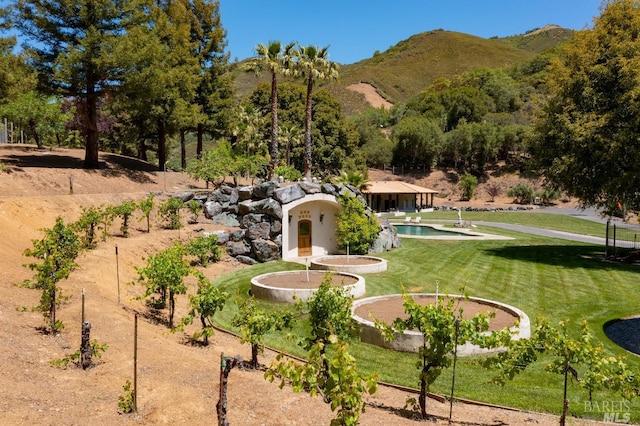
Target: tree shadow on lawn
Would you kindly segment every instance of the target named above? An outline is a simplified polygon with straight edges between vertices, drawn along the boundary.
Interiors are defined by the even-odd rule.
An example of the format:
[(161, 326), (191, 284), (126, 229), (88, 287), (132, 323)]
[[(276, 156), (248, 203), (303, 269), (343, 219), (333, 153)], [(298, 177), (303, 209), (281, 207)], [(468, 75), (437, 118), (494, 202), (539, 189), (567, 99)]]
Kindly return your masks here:
[(622, 264), (609, 262), (604, 259), (604, 246), (583, 245), (547, 245), (511, 246), (492, 248), (484, 250), (487, 254), (507, 259), (543, 264), (568, 268), (580, 268), (639, 272), (640, 268), (636, 265)]

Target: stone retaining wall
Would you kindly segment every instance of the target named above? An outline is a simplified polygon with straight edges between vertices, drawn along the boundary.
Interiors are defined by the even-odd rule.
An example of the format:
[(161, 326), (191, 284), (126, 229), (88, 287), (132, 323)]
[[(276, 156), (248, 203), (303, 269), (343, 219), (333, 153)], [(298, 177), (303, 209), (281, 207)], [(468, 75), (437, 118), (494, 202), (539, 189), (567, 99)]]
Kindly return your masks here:
[[(199, 195), (188, 193), (176, 195), (185, 201), (196, 199), (202, 203), (205, 217), (217, 224), (239, 229), (232, 231), (218, 231), (214, 232), (218, 237), (218, 243), (224, 246), (229, 254), (242, 263), (251, 264), (281, 259), (282, 239), (282, 206), (302, 198), (309, 194), (323, 193), (335, 196), (350, 193), (366, 205), (366, 201), (358, 189), (348, 185), (319, 184), (303, 182), (282, 186), (277, 182), (269, 181), (252, 186), (236, 187), (224, 185), (207, 194)], [(378, 253), (400, 246), (400, 241), (392, 225), (386, 220), (381, 223), (380, 234), (369, 253)]]

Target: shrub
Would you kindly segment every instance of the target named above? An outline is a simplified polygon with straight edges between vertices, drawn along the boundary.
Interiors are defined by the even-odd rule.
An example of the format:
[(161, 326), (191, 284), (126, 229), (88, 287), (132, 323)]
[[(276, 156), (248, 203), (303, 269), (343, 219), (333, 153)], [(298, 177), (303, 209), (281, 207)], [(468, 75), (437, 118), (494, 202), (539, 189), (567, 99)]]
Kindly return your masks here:
[[(77, 351), (60, 359), (50, 361), (50, 365), (61, 368), (65, 369), (69, 363), (73, 363), (77, 366), (81, 366), (81, 351), (77, 349)], [(90, 341), (90, 345), (91, 353), (92, 357), (101, 358), (103, 353), (108, 349), (108, 344), (101, 344), (95, 339)]]
[(57, 217), (54, 228), (44, 229), (45, 235), (41, 240), (33, 240), (33, 248), (24, 250), (24, 256), (33, 257), (39, 261), (29, 263), (25, 266), (35, 272), (34, 278), (23, 281), (23, 286), (30, 288), (37, 289), (42, 291), (40, 302), (34, 309), (42, 313), (44, 317), (49, 323), (51, 333), (56, 333), (64, 328), (62, 322), (56, 319), (56, 309), (67, 297), (62, 295), (58, 282), (69, 277), (72, 270), (77, 266), (75, 261), (81, 249), (81, 244), (75, 233), (72, 225), (66, 225), (61, 217)]
[(182, 318), (177, 330), (183, 331), (185, 326), (191, 325), (196, 318), (200, 318), (201, 330), (194, 333), (193, 338), (197, 340), (202, 337), (206, 346), (209, 342), (209, 337), (213, 335), (214, 329), (213, 318), (216, 312), (222, 310), (226, 302), (229, 297), (229, 293), (222, 290), (197, 270), (194, 274), (198, 280), (198, 289), (196, 295), (189, 295), (189, 311), (186, 316)]
[(378, 235), (379, 231), (379, 225), (374, 217), (366, 212), (365, 205), (356, 198), (348, 193), (339, 197), (339, 201), (343, 208), (337, 215), (337, 221), (336, 236), (341, 248), (348, 248), (351, 253), (358, 254), (366, 254)]
[(474, 194), (474, 192), (478, 182), (476, 177), (466, 172), (461, 178), (458, 185), (462, 192), (461, 199), (464, 200), (471, 200)]
[(124, 202), (117, 206), (113, 206), (108, 209), (110, 215), (112, 219), (116, 217), (120, 217), (122, 221), (120, 229), (123, 237), (128, 237), (129, 233), (129, 219), (137, 208), (137, 203), (131, 200), (124, 201)]
[(544, 204), (548, 204), (557, 199), (560, 198), (561, 194), (560, 190), (556, 189), (548, 188), (544, 188), (536, 193), (536, 197), (540, 198), (542, 203)]
[(138, 207), (141, 211), (142, 215), (139, 219), (145, 218), (147, 223), (147, 232), (151, 231), (150, 230), (150, 216), (152, 211), (154, 207), (154, 202), (155, 194), (150, 194), (147, 198), (139, 202)]
[(292, 166), (280, 166), (276, 167), (274, 171), (277, 176), (282, 176), (285, 181), (296, 181), (302, 178), (301, 172), (296, 169)]
[(132, 388), (131, 380), (127, 380), (123, 386), (123, 394), (119, 396), (118, 402), (118, 406), (121, 413), (129, 413), (133, 412), (135, 407), (134, 404), (134, 391)]
[(175, 311), (175, 295), (186, 294), (187, 290), (184, 280), (192, 271), (192, 269), (184, 258), (184, 248), (179, 242), (175, 242), (172, 246), (155, 254), (147, 259), (147, 265), (144, 267), (135, 268), (139, 275), (137, 281), (146, 285), (146, 291), (137, 299), (145, 299), (156, 293), (160, 295), (160, 300), (155, 299), (150, 302), (163, 307), (166, 305), (167, 295), (169, 299), (169, 328), (173, 328), (173, 319)]
[(161, 204), (159, 208), (159, 213), (161, 217), (164, 222), (164, 226), (169, 229), (181, 229), (180, 214), (180, 210), (184, 207), (185, 203), (181, 199), (177, 198), (171, 197)]
[(102, 208), (92, 207), (85, 209), (83, 208), (82, 214), (78, 220), (73, 224), (74, 228), (78, 233), (82, 248), (87, 249), (91, 249), (95, 248), (97, 244), (95, 240), (97, 226), (100, 224), (105, 214)]
[(207, 266), (211, 262), (215, 262), (219, 260), (221, 255), (221, 249), (217, 244), (218, 240), (217, 236), (212, 234), (207, 236), (200, 236), (193, 239), (188, 242), (185, 248), (186, 254), (197, 257), (197, 263), (203, 266)]
[(495, 184), (488, 184), (486, 187), (486, 191), (490, 198), (490, 202), (493, 202), (498, 195), (500, 195), (501, 190), (499, 185), (494, 183)]
[(186, 205), (186, 206), (189, 211), (191, 214), (191, 216), (189, 220), (190, 223), (197, 223), (197, 220), (201, 210), (202, 210), (202, 205), (200, 201), (193, 199)]
[(508, 194), (509, 197), (513, 197), (515, 203), (523, 204), (527, 204), (532, 202), (534, 197), (534, 191), (531, 185), (524, 183), (520, 183), (517, 185), (509, 189)]

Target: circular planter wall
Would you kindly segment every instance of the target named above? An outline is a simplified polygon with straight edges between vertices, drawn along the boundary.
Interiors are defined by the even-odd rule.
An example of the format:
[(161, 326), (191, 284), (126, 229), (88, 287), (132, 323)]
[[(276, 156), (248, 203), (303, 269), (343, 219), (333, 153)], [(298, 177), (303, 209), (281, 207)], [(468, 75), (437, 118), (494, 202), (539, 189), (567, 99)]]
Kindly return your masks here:
[[(354, 319), (361, 325), (361, 340), (364, 342), (399, 351), (412, 352), (417, 352), (423, 344), (422, 333), (412, 330), (405, 330), (401, 333), (397, 333), (392, 341), (385, 340), (380, 332), (375, 326), (375, 318), (390, 323), (397, 317), (405, 317), (402, 295), (396, 294), (362, 299), (354, 302), (352, 309)], [(514, 307), (495, 301), (479, 298), (469, 297), (467, 302), (478, 304), (477, 309), (485, 311), (494, 309), (512, 318), (511, 328), (515, 333), (511, 339), (530, 338), (530, 322), (528, 316), (522, 311)], [(502, 350), (501, 348), (487, 349), (469, 343), (458, 346), (458, 356), (485, 354)], [(415, 298), (431, 298), (435, 300), (436, 294), (410, 294)], [(390, 317), (385, 320), (376, 317), (376, 312), (384, 312)], [(440, 298), (446, 297), (460, 299), (465, 299), (458, 295), (440, 295)], [(369, 316), (368, 311), (373, 315), (373, 319)], [(516, 320), (520, 321), (516, 327)]]
[(355, 274), (343, 272), (310, 270), (306, 271), (287, 271), (262, 274), (251, 279), (251, 292), (254, 297), (276, 302), (295, 303), (299, 301), (306, 301), (318, 288), (327, 273), (329, 273), (332, 279), (333, 286), (341, 286), (347, 290), (348, 294), (356, 298), (363, 296), (365, 292), (365, 281), (363, 277)]
[(387, 260), (372, 256), (352, 255), (330, 255), (328, 256), (322, 256), (311, 260), (310, 264), (310, 268), (316, 270), (329, 270), (352, 273), (358, 274), (375, 273), (387, 271)]

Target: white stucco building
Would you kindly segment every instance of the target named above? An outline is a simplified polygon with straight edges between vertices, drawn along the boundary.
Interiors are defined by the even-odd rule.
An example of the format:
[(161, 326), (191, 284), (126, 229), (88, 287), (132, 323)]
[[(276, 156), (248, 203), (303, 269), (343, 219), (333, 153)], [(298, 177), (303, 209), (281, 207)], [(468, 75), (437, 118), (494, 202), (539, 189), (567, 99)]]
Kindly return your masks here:
[(289, 260), (304, 257), (334, 254), (338, 252), (338, 244), (335, 233), (336, 229), (336, 214), (342, 209), (334, 195), (322, 193), (308, 194), (302, 198), (289, 203), (282, 205), (283, 216), (282, 221), (282, 260)]

